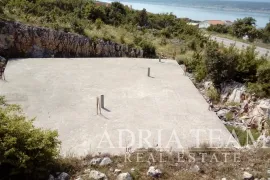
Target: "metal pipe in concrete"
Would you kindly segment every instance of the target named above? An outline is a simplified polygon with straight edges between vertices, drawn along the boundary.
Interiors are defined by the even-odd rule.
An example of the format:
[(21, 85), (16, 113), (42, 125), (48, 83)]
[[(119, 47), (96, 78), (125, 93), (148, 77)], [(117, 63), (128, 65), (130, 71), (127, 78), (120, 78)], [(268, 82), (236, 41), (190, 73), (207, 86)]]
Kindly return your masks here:
[(104, 95), (101, 95), (101, 108), (104, 108)]

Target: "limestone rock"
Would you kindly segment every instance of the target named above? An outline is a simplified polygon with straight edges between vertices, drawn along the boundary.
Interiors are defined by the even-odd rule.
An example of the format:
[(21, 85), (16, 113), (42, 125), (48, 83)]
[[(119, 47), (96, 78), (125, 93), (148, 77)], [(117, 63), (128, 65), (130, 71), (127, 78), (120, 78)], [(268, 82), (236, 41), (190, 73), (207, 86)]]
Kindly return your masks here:
[(219, 118), (223, 120), (227, 119), (226, 118), (226, 114), (230, 111), (227, 109), (222, 109), (216, 112), (216, 113)]
[(192, 172), (194, 172), (198, 173), (200, 171), (200, 167), (198, 165), (194, 165), (191, 169)]
[(206, 90), (210, 89), (213, 85), (214, 84), (210, 81), (206, 81), (205, 83), (204, 81), (204, 89)]
[(240, 102), (241, 100), (241, 96), (245, 91), (246, 89), (244, 85), (240, 83), (232, 81), (233, 82), (226, 83), (228, 82), (222, 83), (221, 88), (221, 101), (225, 103), (226, 102)]
[(68, 174), (64, 172), (57, 172), (55, 176), (51, 175), (49, 176), (48, 180), (70, 180), (70, 178), (69, 174)]
[(100, 166), (103, 166), (111, 164), (113, 161), (108, 157), (104, 157), (100, 163)]
[(114, 173), (117, 174), (121, 173), (121, 170), (120, 169), (116, 169), (115, 168)]
[(92, 160), (91, 158), (90, 165), (97, 165), (101, 162), (101, 158), (93, 158)]
[(241, 101), (241, 96), (245, 91), (246, 90), (244, 86), (237, 88), (235, 88), (231, 94), (228, 99), (228, 102), (235, 102), (240, 103)]
[(57, 177), (56, 180), (69, 180), (70, 178), (69, 174), (68, 174), (64, 172), (60, 173)]
[(127, 172), (128, 173), (122, 173), (117, 176), (117, 180), (132, 180), (133, 179), (131, 175)]
[(153, 177), (157, 178), (161, 176), (162, 173), (161, 170), (156, 168), (157, 167), (151, 166), (150, 166), (147, 172), (147, 175)]
[(90, 179), (97, 180), (107, 180), (108, 179), (106, 175), (105, 174), (95, 170), (91, 170), (89, 176)]
[(14, 57), (27, 57), (31, 58), (50, 57), (120, 57), (124, 56), (131, 57), (143, 57), (142, 50), (133, 48), (129, 48), (125, 45), (119, 44), (109, 41), (104, 41), (100, 39), (96, 40), (80, 35), (72, 33), (68, 33), (61, 31), (57, 31), (52, 29), (41, 27), (37, 27), (25, 25), (18, 22), (0, 21), (0, 55), (6, 55), (8, 54)]
[(253, 180), (254, 179), (253, 175), (248, 172), (245, 171), (243, 174), (243, 179), (246, 180)]
[(48, 180), (54, 180), (55, 179), (53, 175), (50, 174)]

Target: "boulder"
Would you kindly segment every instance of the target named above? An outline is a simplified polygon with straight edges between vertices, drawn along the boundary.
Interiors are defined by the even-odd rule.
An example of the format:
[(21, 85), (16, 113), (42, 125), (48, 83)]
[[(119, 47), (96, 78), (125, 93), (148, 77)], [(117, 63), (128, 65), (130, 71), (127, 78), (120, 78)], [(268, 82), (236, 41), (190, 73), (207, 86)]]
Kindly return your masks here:
[(245, 86), (241, 86), (243, 87), (236, 88), (234, 89), (228, 98), (228, 102), (235, 102), (240, 103), (241, 101), (241, 96), (244, 92), (245, 94)]
[(95, 170), (91, 170), (89, 176), (90, 179), (97, 180), (108, 180), (107, 176), (105, 174)]
[(121, 173), (121, 170), (120, 169), (116, 169), (115, 168), (114, 173), (117, 174)]
[(147, 172), (147, 175), (152, 177), (156, 178), (160, 177), (162, 173), (160, 169), (158, 169), (154, 166), (150, 166)]
[(206, 90), (210, 89), (213, 85), (214, 84), (210, 81), (206, 81), (205, 83), (204, 81), (204, 89)]
[(226, 114), (230, 111), (227, 109), (222, 109), (216, 112), (216, 113), (219, 118), (223, 120), (226, 120)]
[(226, 82), (221, 84), (221, 101), (225, 103), (226, 102), (240, 102), (241, 100), (241, 96), (245, 91), (246, 89), (244, 85), (240, 83), (233, 81), (231, 82)]
[(245, 171), (243, 174), (243, 179), (246, 180), (254, 180), (254, 179), (253, 175), (248, 172)]
[(101, 162), (101, 158), (93, 158), (92, 160), (91, 158), (90, 165), (97, 165)]
[(131, 175), (127, 172), (128, 173), (122, 173), (118, 175), (116, 179), (119, 180), (132, 180), (133, 179)]
[(104, 157), (100, 163), (100, 166), (103, 166), (111, 164), (113, 161), (108, 157)]
[(48, 180), (55, 180), (54, 176), (51, 174), (50, 173)]
[(68, 174), (64, 172), (57, 172), (55, 176), (54, 176), (50, 174), (48, 180), (70, 180), (70, 178), (69, 174)]
[(200, 167), (198, 165), (194, 165), (191, 169), (192, 172), (194, 172), (198, 173), (200, 171)]
[(68, 174), (64, 172), (60, 173), (57, 177), (56, 180), (69, 180), (70, 178), (69, 174)]

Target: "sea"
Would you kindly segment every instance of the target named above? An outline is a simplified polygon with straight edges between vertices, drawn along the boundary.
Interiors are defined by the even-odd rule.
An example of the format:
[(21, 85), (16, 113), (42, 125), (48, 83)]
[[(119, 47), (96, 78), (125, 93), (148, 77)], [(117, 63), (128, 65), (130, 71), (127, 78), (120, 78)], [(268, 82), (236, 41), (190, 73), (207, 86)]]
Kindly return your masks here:
[[(227, 20), (234, 21), (240, 18), (248, 17), (252, 17), (257, 20), (256, 24), (258, 28), (263, 28), (270, 20), (270, 0), (116, 0), (120, 2), (125, 5), (132, 6), (133, 9), (140, 10), (144, 8), (149, 12), (156, 13), (172, 13), (180, 18), (189, 18), (193, 20), (201, 21), (208, 20)], [(114, 2), (111, 0), (100, 0), (106, 2)]]

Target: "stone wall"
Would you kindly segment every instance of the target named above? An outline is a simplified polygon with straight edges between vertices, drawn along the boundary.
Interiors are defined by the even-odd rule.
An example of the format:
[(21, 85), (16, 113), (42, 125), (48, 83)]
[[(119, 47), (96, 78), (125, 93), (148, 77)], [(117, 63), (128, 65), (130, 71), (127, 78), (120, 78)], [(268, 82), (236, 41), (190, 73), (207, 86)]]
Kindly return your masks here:
[(0, 56), (6, 56), (10, 58), (21, 57), (31, 57), (35, 58), (44, 57), (143, 57), (143, 52), (142, 50), (129, 47), (127, 45), (119, 44), (112, 42), (108, 41), (104, 41), (100, 39), (96, 40), (88, 38), (84, 36), (76, 34), (63, 32), (41, 27), (30, 26), (15, 22), (0, 21)]

